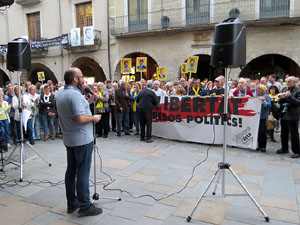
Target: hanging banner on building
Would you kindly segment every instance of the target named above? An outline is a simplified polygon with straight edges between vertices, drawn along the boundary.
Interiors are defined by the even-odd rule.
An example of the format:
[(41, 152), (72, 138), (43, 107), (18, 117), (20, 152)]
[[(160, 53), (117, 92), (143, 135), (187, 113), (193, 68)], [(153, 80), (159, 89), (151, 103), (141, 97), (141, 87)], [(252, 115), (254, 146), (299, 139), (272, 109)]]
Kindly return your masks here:
[(83, 28), (84, 32), (84, 45), (94, 45), (94, 30), (93, 26), (88, 26)]
[(7, 45), (0, 45), (0, 54), (6, 54), (7, 52)]
[[(224, 101), (222, 97), (194, 97), (167, 96), (160, 98), (160, 106), (153, 110), (153, 115), (152, 134), (155, 136), (176, 140), (210, 144), (223, 144), (224, 121), (224, 117), (221, 115), (224, 108)], [(227, 129), (227, 144), (233, 146), (252, 149), (256, 149), (257, 145), (258, 129), (260, 117), (260, 113), (261, 101), (257, 98), (229, 98)]]
[(197, 68), (199, 57), (197, 56), (190, 56), (188, 57), (187, 68), (187, 72), (195, 73), (197, 72)]
[(80, 28), (73, 28), (71, 31), (71, 46), (80, 46), (81, 44), (80, 32)]
[(136, 70), (138, 72), (146, 72), (147, 70), (147, 57), (137, 57)]
[(58, 46), (65, 45), (69, 44), (68, 35), (69, 34), (64, 34), (64, 35), (54, 38), (50, 39), (40, 40), (30, 40), (31, 49), (47, 48), (52, 47)]
[(182, 63), (181, 66), (181, 73), (187, 73), (187, 63)]
[(37, 72), (38, 80), (39, 81), (45, 81), (45, 76), (44, 72)]
[(166, 68), (164, 67), (157, 67), (157, 79), (160, 80), (165, 80), (166, 78)]
[(131, 58), (124, 58), (122, 59), (121, 60), (121, 73), (127, 73), (125, 74), (131, 73), (131, 64), (132, 66)]

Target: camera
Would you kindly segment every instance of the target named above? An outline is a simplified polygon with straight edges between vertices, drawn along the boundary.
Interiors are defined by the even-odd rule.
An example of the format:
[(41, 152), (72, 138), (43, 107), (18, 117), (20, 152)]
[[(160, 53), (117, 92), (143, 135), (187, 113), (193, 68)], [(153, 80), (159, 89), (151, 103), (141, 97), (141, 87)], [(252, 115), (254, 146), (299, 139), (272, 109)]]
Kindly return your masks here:
[(289, 103), (284, 103), (283, 105), (282, 114), (286, 114), (288, 111)]

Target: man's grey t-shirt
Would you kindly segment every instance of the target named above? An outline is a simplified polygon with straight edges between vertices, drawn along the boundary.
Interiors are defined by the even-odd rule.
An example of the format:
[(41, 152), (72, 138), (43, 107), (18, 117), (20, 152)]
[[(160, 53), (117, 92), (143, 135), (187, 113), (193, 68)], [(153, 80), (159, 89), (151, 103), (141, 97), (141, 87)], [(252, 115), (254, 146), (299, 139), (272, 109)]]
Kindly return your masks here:
[(68, 85), (62, 90), (58, 94), (56, 101), (57, 109), (59, 120), (63, 135), (63, 141), (65, 146), (70, 147), (80, 146), (88, 144), (93, 141), (93, 124), (91, 123), (84, 124), (80, 124), (76, 122), (76, 115), (92, 115), (90, 109), (89, 105), (87, 101), (83, 96), (78, 88)]

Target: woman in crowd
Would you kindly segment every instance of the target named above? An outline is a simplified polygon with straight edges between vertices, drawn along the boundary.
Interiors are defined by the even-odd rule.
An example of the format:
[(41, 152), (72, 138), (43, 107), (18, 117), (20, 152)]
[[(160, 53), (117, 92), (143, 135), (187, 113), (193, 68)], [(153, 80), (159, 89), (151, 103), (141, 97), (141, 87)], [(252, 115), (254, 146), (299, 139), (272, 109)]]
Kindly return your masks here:
[[(108, 94), (105, 90), (104, 92), (104, 83), (100, 82), (98, 84), (98, 95), (96, 101), (96, 107), (95, 111), (97, 115), (98, 114), (102, 115), (101, 119), (96, 125), (96, 129), (97, 137), (102, 137), (102, 132), (103, 134), (103, 138), (107, 138), (109, 129), (109, 114), (110, 110), (108, 102), (109, 98)], [(104, 134), (103, 132), (104, 129)]]
[[(23, 94), (21, 101), (22, 109), (22, 113), (27, 113), (30, 115), (27, 121), (26, 126), (24, 126), (25, 130), (25, 135), (27, 132), (27, 135), (31, 145), (33, 145), (35, 144), (33, 136), (32, 121), (33, 111), (32, 111), (34, 104), (31, 99), (29, 95), (30, 94)], [(25, 124), (25, 121), (22, 121), (23, 124)]]
[(40, 95), (37, 94), (35, 85), (31, 85), (28, 89), (28, 95), (32, 103), (32, 121), (33, 139), (36, 140), (40, 140), (40, 122), (39, 109), (38, 111), (39, 105), (39, 101)]
[(186, 94), (186, 92), (183, 86), (179, 85), (178, 86), (176, 91), (176, 95), (181, 96), (187, 95)]
[(267, 90), (266, 86), (264, 85), (258, 85), (257, 88), (257, 94), (259, 98), (261, 101), (261, 106), (260, 119), (258, 135), (258, 146), (257, 150), (262, 152), (266, 152), (267, 137), (266, 136), (266, 120), (269, 113), (269, 111), (271, 107), (271, 102), (270, 97), (266, 94)]
[(135, 85), (134, 89), (131, 94), (131, 98), (133, 101), (132, 107), (133, 113), (132, 112), (133, 118), (131, 119), (133, 119), (136, 130), (135, 135), (139, 135), (139, 122), (140, 124), (138, 109), (136, 101), (136, 99), (138, 95), (141, 90), (141, 84), (137, 82)]
[(11, 147), (9, 143), (9, 132), (10, 134), (9, 127), (9, 120), (8, 111), (10, 110), (11, 106), (12, 105), (7, 103), (9, 102), (4, 101), (4, 94), (1, 90), (0, 92), (0, 124), (2, 137), (4, 138), (6, 142), (8, 147), (11, 148)]
[(54, 119), (56, 111), (55, 108), (55, 96), (51, 93), (50, 92), (50, 88), (48, 85), (44, 85), (41, 96), (40, 97), (40, 106), (39, 110), (43, 127), (44, 133), (44, 141), (47, 141), (49, 138), (49, 134), (48, 127), (49, 125), (50, 135), (52, 140), (55, 140), (55, 130)]
[(21, 126), (20, 122), (19, 105), (19, 99), (23, 97), (22, 96), (24, 91), (25, 90), (21, 87), (20, 91), (21, 97), (19, 98), (19, 90), (18, 85), (15, 85), (14, 87), (14, 91), (15, 95), (13, 97), (12, 102), (12, 106), (15, 110), (14, 121), (15, 119), (16, 130), (16, 134), (17, 138), (16, 142), (19, 142), (21, 139)]
[[(271, 110), (272, 114), (276, 109), (276, 105), (274, 104), (278, 103), (279, 97), (278, 95), (279, 91), (277, 87), (277, 86), (274, 85), (269, 88), (269, 94), (270, 92), (269, 96), (271, 100)], [(274, 129), (270, 129), (272, 130), (268, 130), (268, 133), (272, 142), (276, 142), (276, 140), (274, 138)], [(276, 127), (278, 130), (279, 126), (279, 122), (277, 119), (276, 123)]]

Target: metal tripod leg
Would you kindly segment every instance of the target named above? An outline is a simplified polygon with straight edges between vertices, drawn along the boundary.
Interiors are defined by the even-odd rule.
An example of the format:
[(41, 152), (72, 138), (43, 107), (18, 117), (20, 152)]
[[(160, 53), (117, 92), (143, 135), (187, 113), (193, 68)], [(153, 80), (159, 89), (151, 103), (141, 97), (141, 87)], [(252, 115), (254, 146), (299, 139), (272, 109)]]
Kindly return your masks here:
[(13, 150), (9, 155), (7, 159), (6, 161), (5, 159), (5, 162), (2, 166), (2, 171), (4, 171), (4, 168), (8, 163), (12, 156), (16, 150), (18, 146), (19, 145), (16, 145)]
[(216, 192), (218, 185), (219, 184), (222, 173), (219, 173), (218, 176), (214, 189), (212, 193), (214, 196), (216, 193)]
[(25, 142), (32, 150), (34, 152), (46, 163), (50, 166), (48, 167), (51, 167), (53, 165), (45, 159), (31, 144), (27, 142)]
[(236, 174), (232, 169), (233, 168), (229, 167), (229, 170), (233, 176), (237, 181), (246, 193), (250, 198), (255, 205), (264, 217), (267, 223), (268, 221), (269, 223), (270, 218), (269, 217), (264, 211), (254, 198), (252, 195), (245, 186)]
[(198, 206), (208, 190), (211, 185), (216, 177), (220, 170), (220, 168), (218, 168), (218, 169), (214, 174), (208, 184), (198, 200), (192, 211), (190, 215), (186, 218), (187, 222), (190, 222), (192, 218), (192, 216), (194, 212)]

